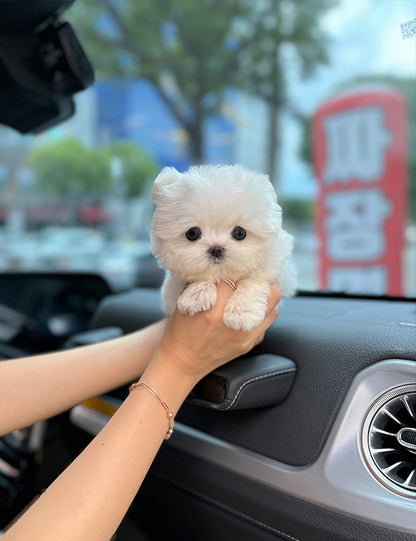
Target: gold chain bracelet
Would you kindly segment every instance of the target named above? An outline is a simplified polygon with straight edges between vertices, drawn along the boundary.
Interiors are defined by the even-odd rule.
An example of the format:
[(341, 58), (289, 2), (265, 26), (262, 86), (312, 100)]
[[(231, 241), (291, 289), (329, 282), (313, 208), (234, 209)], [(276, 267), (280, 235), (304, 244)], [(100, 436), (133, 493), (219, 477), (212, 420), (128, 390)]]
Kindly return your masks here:
[(164, 439), (169, 439), (172, 435), (175, 423), (173, 413), (169, 409), (168, 405), (161, 399), (157, 391), (147, 384), (143, 382), (137, 382), (130, 385), (129, 390), (131, 392), (139, 387), (143, 387), (149, 392), (156, 398), (157, 398), (160, 403), (164, 409), (166, 413), (169, 423), (169, 427)]

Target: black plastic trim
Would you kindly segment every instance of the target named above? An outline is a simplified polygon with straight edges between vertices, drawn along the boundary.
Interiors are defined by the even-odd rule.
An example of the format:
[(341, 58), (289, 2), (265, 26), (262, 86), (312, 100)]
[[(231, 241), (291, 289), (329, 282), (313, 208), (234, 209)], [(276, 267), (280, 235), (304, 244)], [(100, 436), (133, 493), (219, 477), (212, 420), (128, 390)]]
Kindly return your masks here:
[[(280, 355), (292, 360), (297, 365), (297, 374), (288, 397), (279, 405), (249, 410), (219, 412), (186, 404), (181, 409), (177, 417), (180, 422), (284, 463), (299, 466), (310, 464), (317, 459), (324, 445), (334, 421), (355, 376), (364, 368), (382, 360), (394, 358), (416, 361), (415, 329), (412, 325), (416, 320), (416, 308), (411, 302), (300, 296), (287, 299), (281, 304), (279, 317), (266, 334), (264, 342), (251, 353), (252, 355), (269, 354)], [(94, 317), (92, 328), (119, 325), (126, 333), (153, 322), (163, 316), (160, 300), (160, 290), (138, 289), (104, 299)]]
[[(212, 513), (212, 506), (216, 507), (218, 513), (225, 510), (227, 517), (231, 516), (240, 523), (239, 541), (255, 541), (269, 539), (281, 539), (292, 541), (392, 541), (416, 541), (416, 535), (383, 528), (371, 523), (361, 521), (297, 499), (234, 474), (219, 467), (183, 453), (168, 446), (163, 446), (143, 487), (143, 498), (139, 492), (137, 503), (142, 515), (146, 512), (150, 502), (153, 509), (148, 509), (150, 516), (155, 513), (155, 517), (164, 517), (165, 526), (169, 526), (169, 540), (227, 541), (231, 539), (228, 525), (221, 530), (213, 524), (206, 524), (205, 528), (200, 528), (200, 524), (204, 523), (204, 512)], [(179, 505), (175, 506), (175, 500)]]

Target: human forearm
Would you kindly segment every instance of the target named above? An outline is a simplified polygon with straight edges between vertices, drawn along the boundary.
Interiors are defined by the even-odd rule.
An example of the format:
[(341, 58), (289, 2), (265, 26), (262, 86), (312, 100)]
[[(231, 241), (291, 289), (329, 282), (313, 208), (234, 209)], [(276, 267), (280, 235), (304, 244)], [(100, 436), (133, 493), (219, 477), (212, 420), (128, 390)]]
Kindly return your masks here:
[(158, 344), (166, 322), (162, 321), (149, 327), (111, 341), (57, 353), (53, 353), (15, 360), (0, 362), (0, 410), (2, 414), (0, 418), (0, 435), (20, 427), (28, 426), (41, 419), (48, 418), (69, 408), (87, 398), (100, 394), (136, 379), (142, 373)]
[[(160, 402), (146, 387), (138, 386), (129, 396), (104, 428), (81, 454), (4, 536), (4, 541), (57, 541), (102, 541), (109, 540), (120, 522), (140, 486), (169, 427), (168, 417)], [(265, 319), (261, 325), (250, 332), (236, 331), (223, 325), (223, 310), (231, 292), (227, 286), (219, 284), (217, 304), (206, 312), (199, 313), (191, 317), (177, 312), (168, 320), (158, 347), (144, 370), (141, 381), (155, 389), (174, 415), (193, 387), (203, 376), (222, 364), (248, 351), (261, 340), (264, 332), (277, 316), (278, 291), (272, 291)]]
[[(4, 537), (5, 541), (29, 539), (33, 541), (85, 541), (102, 541), (110, 539), (123, 517), (141, 484), (167, 431), (168, 425), (166, 413), (156, 398), (144, 388), (134, 390), (109, 422), (84, 451), (46, 491)], [(142, 377), (147, 380), (151, 377), (153, 385), (160, 391), (161, 398), (167, 401), (175, 413), (196, 382), (195, 378), (186, 376), (179, 370), (165, 362), (164, 357), (159, 357), (152, 369)], [(161, 388), (167, 393), (164, 397)]]

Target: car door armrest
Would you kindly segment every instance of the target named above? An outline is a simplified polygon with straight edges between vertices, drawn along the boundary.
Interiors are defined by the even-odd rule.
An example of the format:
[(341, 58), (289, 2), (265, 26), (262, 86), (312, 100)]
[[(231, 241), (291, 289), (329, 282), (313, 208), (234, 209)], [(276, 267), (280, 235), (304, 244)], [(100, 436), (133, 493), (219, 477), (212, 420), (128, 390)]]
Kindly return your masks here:
[(193, 404), (220, 410), (236, 410), (256, 408), (275, 405), (283, 401), (288, 394), (293, 383), (296, 371), (296, 364), (291, 360), (281, 356), (269, 354), (263, 354), (236, 359), (219, 368), (202, 379), (194, 388), (188, 399)]

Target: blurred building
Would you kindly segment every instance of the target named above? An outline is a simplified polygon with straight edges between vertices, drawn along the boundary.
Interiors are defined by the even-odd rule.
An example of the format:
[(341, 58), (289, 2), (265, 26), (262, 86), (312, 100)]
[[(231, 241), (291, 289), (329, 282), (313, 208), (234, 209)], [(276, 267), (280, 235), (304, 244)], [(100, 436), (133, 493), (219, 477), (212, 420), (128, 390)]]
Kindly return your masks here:
[[(185, 171), (193, 162), (189, 155), (187, 134), (177, 121), (152, 84), (144, 80), (134, 80), (127, 82), (99, 82), (94, 87), (96, 98), (96, 142), (100, 144), (107, 143), (116, 139), (126, 139), (135, 142), (147, 150), (160, 166), (172, 166)], [(237, 100), (234, 93), (228, 92), (223, 112), (209, 118), (204, 125), (204, 161), (210, 163), (230, 163), (235, 162), (237, 137), (235, 105)]]

